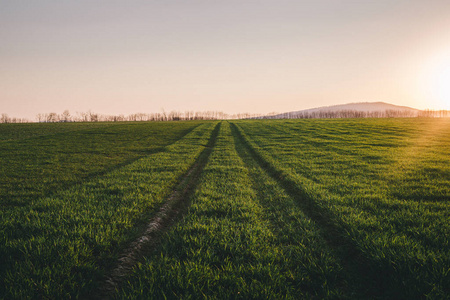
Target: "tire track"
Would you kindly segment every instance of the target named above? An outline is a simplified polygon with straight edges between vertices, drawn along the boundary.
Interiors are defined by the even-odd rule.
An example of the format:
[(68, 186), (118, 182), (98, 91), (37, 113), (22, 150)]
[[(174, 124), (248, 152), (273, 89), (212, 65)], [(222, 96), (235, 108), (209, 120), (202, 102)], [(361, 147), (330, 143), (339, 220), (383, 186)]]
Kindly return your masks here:
[[(343, 269), (333, 250), (322, 237), (321, 228), (306, 215), (293, 198), (280, 184), (278, 180), (274, 179), (258, 162), (252, 155), (247, 147), (233, 129), (233, 135), (236, 151), (248, 170), (252, 183), (252, 187), (256, 192), (258, 201), (261, 205), (271, 224), (272, 232), (277, 236), (276, 240), (282, 240), (280, 244), (282, 253), (287, 255), (286, 259), (292, 261), (292, 266), (301, 264), (313, 280), (307, 284), (299, 280), (302, 290), (309, 293), (318, 299), (331, 292), (332, 298), (343, 298), (351, 294), (348, 287), (348, 283), (343, 275)], [(302, 254), (307, 252), (310, 256), (311, 260), (320, 267), (316, 268)], [(326, 263), (316, 257), (322, 256), (327, 257)], [(311, 232), (321, 232), (312, 238)], [(296, 247), (299, 249), (297, 253), (293, 251)], [(301, 250), (304, 246), (307, 250)], [(291, 254), (296, 253), (295, 258)], [(296, 267), (291, 267), (293, 271)], [(326, 287), (322, 286), (326, 282)]]
[[(378, 272), (373, 272), (373, 265), (368, 258), (364, 256), (354, 243), (345, 233), (345, 228), (339, 225), (337, 220), (333, 217), (331, 213), (318, 206), (315, 200), (308, 196), (304, 190), (294, 182), (286, 178), (282, 171), (279, 170), (263, 158), (248, 142), (241, 132), (239, 127), (232, 122), (232, 134), (236, 137), (236, 141), (242, 144), (249, 155), (261, 168), (265, 172), (281, 186), (288, 196), (290, 196), (305, 214), (309, 218), (315, 222), (320, 229), (322, 237), (340, 263), (344, 270), (345, 279), (348, 283), (349, 293), (351, 298), (361, 299), (376, 298), (391, 298), (387, 289), (386, 274), (381, 274)], [(247, 160), (242, 157), (242, 151), (240, 155), (244, 162)]]
[(222, 123), (218, 123), (214, 129), (206, 146), (199, 156), (197, 160), (186, 173), (182, 176), (172, 192), (164, 203), (150, 220), (141, 236), (136, 240), (123, 252), (118, 261), (116, 266), (106, 277), (99, 290), (90, 298), (93, 299), (112, 299), (123, 278), (129, 273), (136, 264), (145, 254), (150, 252), (155, 249), (161, 240), (163, 233), (167, 231), (187, 210), (190, 204), (189, 198), (194, 191), (198, 183), (199, 176), (203, 170), (214, 147)]

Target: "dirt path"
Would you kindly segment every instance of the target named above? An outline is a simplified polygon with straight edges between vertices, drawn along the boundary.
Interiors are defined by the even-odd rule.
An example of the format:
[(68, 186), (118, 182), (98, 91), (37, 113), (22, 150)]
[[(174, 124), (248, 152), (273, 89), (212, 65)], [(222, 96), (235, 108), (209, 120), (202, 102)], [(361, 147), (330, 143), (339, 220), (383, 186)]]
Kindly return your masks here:
[(181, 177), (179, 182), (154, 217), (150, 220), (143, 233), (138, 239), (131, 243), (129, 247), (123, 252), (118, 261), (116, 266), (108, 275), (97, 292), (92, 297), (92, 299), (110, 299), (114, 298), (114, 294), (124, 277), (129, 273), (139, 260), (143, 258), (146, 253), (150, 253), (159, 243), (163, 234), (186, 212), (190, 204), (189, 200), (190, 196), (197, 186), (199, 176), (207, 162), (214, 146), (218, 135), (221, 123), (218, 123), (212, 133), (208, 143), (197, 160), (187, 172)]

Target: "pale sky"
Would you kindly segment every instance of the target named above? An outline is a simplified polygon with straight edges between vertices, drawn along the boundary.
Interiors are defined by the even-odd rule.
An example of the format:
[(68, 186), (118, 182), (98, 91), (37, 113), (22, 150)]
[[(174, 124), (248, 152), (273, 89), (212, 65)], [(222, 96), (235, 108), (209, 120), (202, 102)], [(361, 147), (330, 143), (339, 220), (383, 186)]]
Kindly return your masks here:
[(70, 0), (2, 0), (0, 4), (0, 113), (34, 120), (37, 113), (61, 112), (67, 108), (72, 113), (91, 110), (103, 114), (126, 114), (142, 112), (218, 110), (228, 113), (249, 112), (253, 113), (284, 112), (345, 103), (381, 101), (423, 109), (450, 109), (450, 0), (352, 0), (314, 0), (309, 1), (263, 0), (203, 0), (129, 1), (98, 0), (94, 1)]

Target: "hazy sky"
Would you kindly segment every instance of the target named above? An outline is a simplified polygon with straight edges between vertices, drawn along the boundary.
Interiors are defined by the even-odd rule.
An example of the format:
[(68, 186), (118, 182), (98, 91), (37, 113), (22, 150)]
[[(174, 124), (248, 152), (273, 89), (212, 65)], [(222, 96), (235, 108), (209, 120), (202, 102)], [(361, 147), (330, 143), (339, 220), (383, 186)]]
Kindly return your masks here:
[(262, 113), (291, 111), (321, 106), (353, 102), (382, 101), (419, 108), (450, 109), (450, 29), (450, 0), (426, 0), (318, 0), (312, 1), (258, 0), (252, 1), (178, 0), (156, 1), (6, 0), (0, 2), (0, 113), (33, 119), (38, 112), (91, 111), (107, 114), (185, 110), (217, 110), (229, 113), (244, 112)]

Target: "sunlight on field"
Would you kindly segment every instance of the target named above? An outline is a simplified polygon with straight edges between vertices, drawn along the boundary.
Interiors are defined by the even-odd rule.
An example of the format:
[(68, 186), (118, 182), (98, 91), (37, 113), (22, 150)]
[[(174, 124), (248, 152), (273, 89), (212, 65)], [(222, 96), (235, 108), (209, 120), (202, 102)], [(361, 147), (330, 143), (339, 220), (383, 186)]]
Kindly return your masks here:
[[(450, 118), (384, 118), (380, 119), (352, 119), (250, 120), (171, 122), (130, 122), (104, 125), (75, 123), (41, 124), (1, 124), (0, 139), (0, 299), (40, 299), (93, 298), (130, 299), (195, 298), (199, 295), (213, 299), (233, 298), (260, 299), (447, 299), (450, 294), (450, 251), (448, 246), (450, 185)], [(151, 233), (159, 238), (138, 249), (140, 262), (132, 267), (124, 267), (122, 249), (136, 250), (134, 241), (148, 238), (146, 226), (155, 222), (165, 228)], [(186, 194), (174, 202), (172, 196), (179, 190)], [(167, 223), (156, 221), (165, 213)]]
[[(434, 122), (425, 122), (419, 126), (420, 130), (408, 138), (407, 145), (401, 148), (392, 150), (393, 163), (386, 174), (386, 178), (389, 178), (393, 181), (406, 181), (419, 178), (420, 177), (417, 173), (420, 168), (424, 170), (433, 170), (439, 167), (440, 161), (444, 160), (447, 155), (447, 146), (450, 141), (450, 119), (446, 118), (432, 120)], [(431, 175), (427, 180), (433, 180)], [(423, 182), (417, 185), (424, 184)]]
[(424, 123), (421, 132), (416, 134), (418, 136), (413, 137), (408, 141), (410, 145), (400, 151), (396, 150), (396, 162), (390, 170), (394, 173), (400, 172), (404, 169), (412, 167), (418, 164), (422, 160), (431, 152), (442, 146), (443, 144), (448, 143), (448, 138), (450, 135), (450, 120), (446, 117), (441, 119), (436, 119), (431, 122)]

